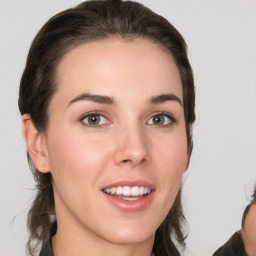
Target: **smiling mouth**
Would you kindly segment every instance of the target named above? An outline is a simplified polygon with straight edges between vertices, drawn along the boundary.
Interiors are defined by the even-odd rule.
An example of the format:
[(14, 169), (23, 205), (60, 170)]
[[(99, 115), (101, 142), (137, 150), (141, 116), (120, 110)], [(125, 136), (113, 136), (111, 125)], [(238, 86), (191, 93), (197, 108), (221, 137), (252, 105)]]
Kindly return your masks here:
[(119, 199), (131, 201), (138, 200), (148, 195), (153, 191), (147, 187), (143, 186), (131, 186), (133, 187), (127, 186), (119, 186), (115, 187), (107, 188), (103, 189), (103, 192), (109, 195), (119, 198)]

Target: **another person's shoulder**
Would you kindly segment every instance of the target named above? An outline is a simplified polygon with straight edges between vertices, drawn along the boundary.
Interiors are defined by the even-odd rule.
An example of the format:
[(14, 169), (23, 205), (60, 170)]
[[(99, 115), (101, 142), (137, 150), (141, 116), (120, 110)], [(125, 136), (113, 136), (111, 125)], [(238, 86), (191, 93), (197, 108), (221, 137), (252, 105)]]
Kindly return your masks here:
[(246, 256), (246, 254), (242, 238), (240, 232), (235, 232), (237, 233), (233, 234), (231, 238), (221, 247), (212, 255), (214, 256)]
[(243, 222), (243, 223), (242, 232), (241, 230), (242, 237), (248, 256), (252, 256), (256, 255), (256, 196), (249, 209)]
[(228, 242), (227, 242), (214, 253), (213, 256), (255, 256), (256, 254), (256, 188), (255, 186), (254, 191), (254, 192), (252, 196), (252, 200), (250, 204), (246, 207), (243, 214), (242, 223), (242, 227), (241, 231), (237, 232), (230, 238)]

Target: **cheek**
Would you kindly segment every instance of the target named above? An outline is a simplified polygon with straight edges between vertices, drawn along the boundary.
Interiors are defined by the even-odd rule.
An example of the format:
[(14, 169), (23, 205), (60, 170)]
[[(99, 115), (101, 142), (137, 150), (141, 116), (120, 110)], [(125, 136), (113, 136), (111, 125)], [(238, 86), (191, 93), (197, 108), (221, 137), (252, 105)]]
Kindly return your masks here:
[(161, 140), (155, 141), (155, 155), (157, 155), (157, 165), (158, 175), (157, 173), (158, 187), (163, 195), (166, 205), (172, 205), (179, 190), (183, 173), (186, 171), (187, 167), (188, 158), (187, 149), (187, 143), (185, 133), (182, 133), (177, 136), (171, 137), (162, 141)]
[[(71, 133), (66, 131), (59, 132), (57, 136), (52, 136), (49, 140), (49, 146), (48, 144), (50, 165), (52, 167), (51, 172), (53, 177), (54, 185), (56, 207), (60, 215), (60, 210), (68, 208), (71, 213), (75, 216), (80, 213), (85, 214), (85, 206), (94, 209), (96, 197), (91, 198), (91, 195), (98, 195), (99, 181), (104, 171), (104, 166), (109, 158), (108, 147), (102, 147), (102, 138), (98, 140), (93, 136), (85, 136), (82, 134), (73, 130)], [(64, 203), (66, 207), (62, 207)]]
[(166, 174), (167, 175), (174, 175), (178, 173), (182, 173), (186, 170), (187, 164), (188, 159), (187, 144), (185, 133), (182, 133), (175, 136), (166, 137), (162, 140), (155, 141), (155, 153), (157, 156), (159, 163), (162, 167), (162, 169)]
[(102, 147), (102, 140), (96, 139), (91, 135), (85, 136), (78, 132), (63, 130), (56, 135), (49, 138), (48, 150), (49, 154), (49, 160), (51, 168), (52, 175), (56, 176), (61, 174), (61, 179), (64, 179), (66, 177), (72, 178), (72, 180), (76, 180), (80, 183), (82, 178), (83, 180), (86, 175), (87, 180), (89, 180), (91, 176), (95, 176), (99, 175), (106, 160), (109, 156), (108, 147)]
[(163, 221), (173, 205), (177, 195), (180, 188), (183, 173), (186, 169), (187, 163), (187, 153), (186, 138), (184, 139), (182, 135), (180, 138), (171, 138), (167, 140), (156, 148), (157, 158), (157, 163), (156, 174), (155, 172), (157, 183), (158, 197), (156, 202), (155, 209), (161, 209), (161, 213), (158, 212), (159, 216), (159, 220), (160, 224)]

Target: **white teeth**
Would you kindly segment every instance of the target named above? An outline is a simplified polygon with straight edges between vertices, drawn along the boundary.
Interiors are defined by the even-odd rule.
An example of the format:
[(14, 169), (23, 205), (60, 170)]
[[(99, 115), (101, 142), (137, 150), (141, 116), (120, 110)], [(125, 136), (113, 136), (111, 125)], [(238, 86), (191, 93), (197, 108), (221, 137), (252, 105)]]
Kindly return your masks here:
[(131, 195), (136, 196), (138, 196), (140, 194), (140, 190), (139, 187), (135, 186), (137, 187), (132, 187), (131, 190)]
[(107, 188), (106, 191), (107, 193), (111, 193), (111, 189), (109, 188)]
[[(130, 186), (122, 186), (124, 187), (119, 186), (117, 187), (108, 188), (104, 189), (104, 193), (105, 192), (112, 195), (117, 194), (115, 195), (133, 196), (146, 195), (150, 193), (151, 191), (152, 190), (147, 187), (139, 186), (128, 187)], [(128, 200), (135, 200), (137, 199), (125, 198), (123, 199)]]
[(140, 198), (134, 197), (125, 197), (121, 199), (125, 200), (130, 201), (138, 200)]
[(144, 194), (144, 187), (140, 187), (139, 189), (139, 193), (142, 194)]
[(120, 187), (117, 187), (116, 192), (117, 195), (122, 195), (123, 191), (122, 187), (118, 186)]
[(130, 196), (131, 194), (131, 188), (127, 186), (124, 186), (123, 189), (123, 195), (126, 196)]
[(114, 187), (112, 188), (111, 189), (111, 193), (112, 195), (116, 193), (116, 188)]

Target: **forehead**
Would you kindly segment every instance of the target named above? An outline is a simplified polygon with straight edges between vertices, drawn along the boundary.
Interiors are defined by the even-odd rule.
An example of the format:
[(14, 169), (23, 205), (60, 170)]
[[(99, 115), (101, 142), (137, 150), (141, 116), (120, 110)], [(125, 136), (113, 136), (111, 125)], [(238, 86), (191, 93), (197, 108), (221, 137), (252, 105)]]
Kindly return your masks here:
[(120, 90), (128, 88), (139, 93), (150, 94), (174, 92), (180, 96), (182, 95), (182, 89), (180, 76), (176, 65), (171, 55), (157, 44), (145, 39), (137, 39), (126, 41), (116, 38), (108, 39), (81, 44), (68, 52), (61, 60), (57, 68), (56, 77), (57, 89), (66, 91), (74, 96), (83, 90), (89, 93), (102, 93), (109, 94), (118, 93)]

